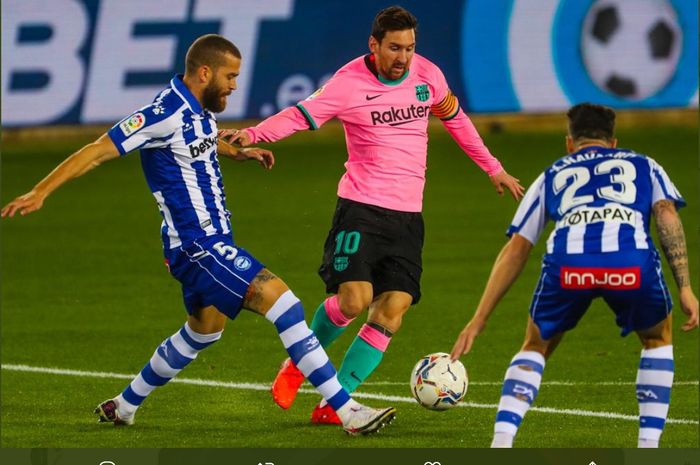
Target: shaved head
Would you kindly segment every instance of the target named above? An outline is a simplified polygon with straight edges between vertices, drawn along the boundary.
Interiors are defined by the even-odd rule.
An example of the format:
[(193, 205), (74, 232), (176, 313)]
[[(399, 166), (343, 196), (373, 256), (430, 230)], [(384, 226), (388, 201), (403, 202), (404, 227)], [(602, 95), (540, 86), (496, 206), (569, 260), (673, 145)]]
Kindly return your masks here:
[(209, 34), (200, 37), (194, 41), (188, 50), (186, 57), (186, 67), (185, 72), (190, 75), (194, 74), (199, 67), (204, 66), (208, 66), (214, 70), (225, 63), (225, 56), (229, 54), (239, 59), (241, 58), (241, 54), (238, 48), (231, 42), (223, 36), (215, 34)]

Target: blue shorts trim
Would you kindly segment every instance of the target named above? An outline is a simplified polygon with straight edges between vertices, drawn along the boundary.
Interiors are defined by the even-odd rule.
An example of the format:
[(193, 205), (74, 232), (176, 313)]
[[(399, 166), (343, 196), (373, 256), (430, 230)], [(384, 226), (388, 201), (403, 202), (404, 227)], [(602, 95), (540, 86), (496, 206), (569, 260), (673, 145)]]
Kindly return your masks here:
[(231, 236), (213, 235), (196, 241), (190, 246), (165, 251), (171, 274), (182, 284), (183, 299), (187, 311), (190, 315), (202, 307), (213, 306), (233, 320), (240, 311), (250, 283), (264, 267), (252, 254), (234, 244)]

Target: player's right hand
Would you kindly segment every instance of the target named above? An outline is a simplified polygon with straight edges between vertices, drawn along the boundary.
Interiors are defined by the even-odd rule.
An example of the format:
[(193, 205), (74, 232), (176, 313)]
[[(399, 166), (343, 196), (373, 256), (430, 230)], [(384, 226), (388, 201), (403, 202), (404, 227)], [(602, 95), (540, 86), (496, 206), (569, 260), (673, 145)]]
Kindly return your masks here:
[(501, 171), (489, 177), (490, 180), (496, 189), (499, 195), (503, 195), (504, 189), (508, 189), (515, 200), (519, 200), (523, 197), (525, 190), (523, 186), (520, 183), (518, 179), (508, 174), (505, 170), (501, 170)]
[(479, 320), (472, 319), (463, 329), (457, 339), (451, 351), (450, 356), (452, 361), (459, 359), (459, 357), (466, 354), (471, 350), (473, 343), (476, 338), (483, 330), (486, 323)]
[(683, 331), (689, 331), (698, 327), (699, 321), (699, 307), (698, 300), (690, 287), (685, 287), (680, 290), (680, 302), (682, 311), (688, 316), (687, 321), (681, 327)]
[(0, 212), (1, 218), (12, 217), (18, 212), (22, 216), (40, 209), (43, 205), (45, 197), (33, 190), (16, 198), (5, 206)]
[(217, 134), (219, 138), (230, 144), (239, 146), (244, 147), (249, 146), (252, 142), (252, 138), (248, 132), (244, 130), (232, 129), (223, 129), (219, 130)]

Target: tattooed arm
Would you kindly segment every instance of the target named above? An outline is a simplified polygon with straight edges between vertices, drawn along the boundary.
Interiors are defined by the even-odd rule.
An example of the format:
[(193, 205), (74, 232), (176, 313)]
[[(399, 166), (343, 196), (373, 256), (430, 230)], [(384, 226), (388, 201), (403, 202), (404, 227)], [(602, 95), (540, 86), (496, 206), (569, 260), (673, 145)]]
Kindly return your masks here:
[(698, 301), (692, 290), (689, 272), (687, 251), (685, 237), (681, 221), (673, 201), (669, 200), (660, 200), (654, 204), (653, 209), (657, 231), (662, 250), (672, 271), (680, 293), (680, 300), (682, 311), (688, 315), (688, 319), (682, 327), (683, 331), (688, 331), (698, 326)]
[(690, 280), (688, 266), (688, 260), (685, 237), (680, 219), (672, 200), (662, 200), (655, 203), (653, 207), (657, 230), (662, 249), (673, 272), (674, 277), (679, 289), (690, 286)]

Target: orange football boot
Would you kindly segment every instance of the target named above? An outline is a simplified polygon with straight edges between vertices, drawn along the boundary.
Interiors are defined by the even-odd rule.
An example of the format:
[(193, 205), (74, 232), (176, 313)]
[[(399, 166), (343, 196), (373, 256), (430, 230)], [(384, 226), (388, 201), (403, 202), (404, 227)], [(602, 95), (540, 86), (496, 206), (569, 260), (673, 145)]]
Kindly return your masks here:
[(274, 402), (283, 409), (288, 409), (292, 404), (295, 399), (299, 389), (303, 383), (305, 378), (303, 374), (288, 357), (282, 364), (280, 369), (271, 387), (271, 391)]

